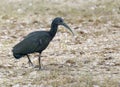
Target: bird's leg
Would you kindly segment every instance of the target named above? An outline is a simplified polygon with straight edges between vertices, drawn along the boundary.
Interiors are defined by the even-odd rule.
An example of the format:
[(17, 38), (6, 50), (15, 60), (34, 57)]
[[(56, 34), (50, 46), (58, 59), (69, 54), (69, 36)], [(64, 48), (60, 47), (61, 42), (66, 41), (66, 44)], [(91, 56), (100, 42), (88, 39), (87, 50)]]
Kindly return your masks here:
[(30, 59), (29, 56), (30, 55), (27, 55), (29, 66), (33, 66), (33, 64)]
[(39, 71), (41, 68), (41, 53), (39, 53), (39, 59), (38, 57), (39, 65)]

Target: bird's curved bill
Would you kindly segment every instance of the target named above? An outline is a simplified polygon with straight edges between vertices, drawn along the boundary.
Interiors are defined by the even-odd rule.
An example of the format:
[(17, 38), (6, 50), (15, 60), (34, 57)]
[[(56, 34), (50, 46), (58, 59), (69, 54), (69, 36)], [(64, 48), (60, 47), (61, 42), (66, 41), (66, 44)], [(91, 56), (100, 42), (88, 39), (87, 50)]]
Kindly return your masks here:
[(74, 34), (72, 30), (66, 23), (62, 23), (62, 25), (71, 31), (74, 37)]

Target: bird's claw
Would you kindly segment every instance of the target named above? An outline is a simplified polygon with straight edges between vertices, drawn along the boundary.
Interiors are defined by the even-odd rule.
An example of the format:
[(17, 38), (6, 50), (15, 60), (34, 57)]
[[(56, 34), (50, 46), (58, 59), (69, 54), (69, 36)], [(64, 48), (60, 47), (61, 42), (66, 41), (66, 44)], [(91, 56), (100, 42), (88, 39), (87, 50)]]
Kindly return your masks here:
[(32, 62), (28, 61), (29, 66), (34, 66)]
[(41, 70), (41, 66), (37, 65), (33, 67), (35, 68), (39, 68), (39, 70)]
[(39, 66), (39, 71), (41, 68), (41, 66)]

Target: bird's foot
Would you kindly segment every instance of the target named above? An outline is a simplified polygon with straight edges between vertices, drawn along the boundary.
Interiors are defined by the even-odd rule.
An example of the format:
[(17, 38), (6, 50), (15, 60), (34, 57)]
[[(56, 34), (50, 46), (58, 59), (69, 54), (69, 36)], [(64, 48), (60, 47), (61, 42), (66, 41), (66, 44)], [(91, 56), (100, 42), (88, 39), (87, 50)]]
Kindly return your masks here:
[(32, 67), (34, 66), (32, 62), (28, 61), (29, 66), (33, 66)]
[(39, 68), (40, 71), (42, 69), (41, 66), (37, 65), (33, 67), (35, 68)]
[(41, 70), (41, 66), (39, 66), (39, 70)]

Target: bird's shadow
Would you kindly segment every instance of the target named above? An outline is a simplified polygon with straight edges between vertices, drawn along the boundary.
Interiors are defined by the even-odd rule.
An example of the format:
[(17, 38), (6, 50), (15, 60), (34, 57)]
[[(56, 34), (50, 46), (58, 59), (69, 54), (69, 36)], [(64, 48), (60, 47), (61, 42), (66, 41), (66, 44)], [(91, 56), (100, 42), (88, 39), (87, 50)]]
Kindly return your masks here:
[(39, 65), (34, 66), (33, 69), (39, 71), (51, 71), (55, 70), (59, 71), (63, 71), (67, 69), (71, 70), (76, 67), (78, 66), (64, 64), (50, 63), (52, 64), (48, 64), (41, 67), (41, 69), (39, 69)]

